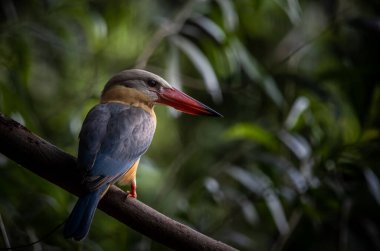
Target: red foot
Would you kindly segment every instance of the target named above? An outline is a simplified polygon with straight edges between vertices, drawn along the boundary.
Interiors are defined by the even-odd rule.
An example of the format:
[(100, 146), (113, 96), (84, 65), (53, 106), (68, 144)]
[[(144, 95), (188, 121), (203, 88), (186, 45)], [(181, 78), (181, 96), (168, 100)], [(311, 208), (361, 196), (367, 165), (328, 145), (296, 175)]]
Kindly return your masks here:
[(133, 182), (131, 185), (131, 191), (126, 192), (128, 193), (127, 197), (137, 198), (136, 187), (136, 186)]

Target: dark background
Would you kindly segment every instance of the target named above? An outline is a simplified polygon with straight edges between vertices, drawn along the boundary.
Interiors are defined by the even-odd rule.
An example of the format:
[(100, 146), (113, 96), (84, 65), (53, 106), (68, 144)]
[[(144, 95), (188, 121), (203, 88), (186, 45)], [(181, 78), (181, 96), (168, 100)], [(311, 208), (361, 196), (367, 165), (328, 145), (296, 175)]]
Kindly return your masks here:
[[(157, 107), (158, 126), (152, 146), (142, 160), (137, 174), (139, 199), (159, 211), (208, 235), (243, 250), (380, 250), (380, 113), (380, 2), (374, 0), (358, 1), (267, 0), (169, 1), (111, 1), (25, 0), (21, 1), (1, 0), (0, 8), (0, 112), (20, 122), (39, 135), (71, 154), (76, 155), (77, 137), (84, 117), (91, 107), (96, 104), (103, 86), (112, 75), (126, 68), (143, 67), (166, 78), (169, 82), (222, 113), (223, 119), (182, 115), (162, 107)], [(38, 240), (67, 218), (76, 198), (0, 155), (0, 214), (11, 245), (15, 246)], [(87, 239), (81, 243), (65, 240), (60, 230), (28, 250), (168, 250), (98, 211)], [(6, 245), (0, 237), (0, 248)]]

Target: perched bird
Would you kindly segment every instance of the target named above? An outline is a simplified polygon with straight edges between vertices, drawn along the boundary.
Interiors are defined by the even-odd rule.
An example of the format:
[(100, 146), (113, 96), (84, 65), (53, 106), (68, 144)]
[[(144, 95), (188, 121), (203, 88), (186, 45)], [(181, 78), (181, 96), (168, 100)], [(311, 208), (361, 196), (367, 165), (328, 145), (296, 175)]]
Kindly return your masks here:
[(137, 69), (123, 70), (114, 76), (107, 82), (101, 95), (101, 100), (99, 104), (92, 108), (86, 117), (79, 136), (78, 167), (83, 173), (83, 182), (86, 188), (86, 192), (80, 196), (65, 225), (64, 236), (76, 240), (81, 240), (87, 235), (99, 201), (111, 185), (118, 181), (125, 184), (132, 183), (128, 196), (136, 198), (136, 173), (140, 158), (145, 153), (152, 141), (156, 125), (156, 116), (153, 109), (155, 104), (165, 104), (185, 113), (195, 115), (220, 116), (220, 114), (203, 104), (171, 86), (162, 78), (152, 73)]

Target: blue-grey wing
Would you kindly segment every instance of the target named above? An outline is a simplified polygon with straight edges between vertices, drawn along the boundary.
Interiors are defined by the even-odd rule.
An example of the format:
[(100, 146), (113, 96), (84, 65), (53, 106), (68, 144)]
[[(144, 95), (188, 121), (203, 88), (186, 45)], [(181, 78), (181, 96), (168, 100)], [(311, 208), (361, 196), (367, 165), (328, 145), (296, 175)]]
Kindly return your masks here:
[[(99, 115), (91, 116), (87, 116), (90, 120), (85, 122), (80, 135), (80, 146), (79, 155), (84, 155), (83, 160), (85, 160), (86, 166), (85, 183), (90, 190), (96, 189), (106, 183), (113, 183), (131, 167), (149, 147), (155, 130), (155, 124), (150, 114), (140, 108), (116, 103), (100, 104), (91, 111)], [(88, 145), (95, 142), (96, 147), (88, 147)], [(91, 123), (100, 123), (99, 128)], [(95, 130), (98, 132), (87, 132), (90, 130)], [(104, 111), (108, 111), (108, 115)], [(95, 117), (100, 116), (100, 118)]]
[(107, 127), (111, 114), (109, 110), (106, 106), (102, 105), (98, 105), (93, 108), (90, 111), (87, 115), (83, 123), (81, 131), (79, 135), (80, 143), (79, 141), (78, 158), (78, 164), (81, 169), (85, 172), (93, 167), (94, 162), (97, 154), (106, 135)]

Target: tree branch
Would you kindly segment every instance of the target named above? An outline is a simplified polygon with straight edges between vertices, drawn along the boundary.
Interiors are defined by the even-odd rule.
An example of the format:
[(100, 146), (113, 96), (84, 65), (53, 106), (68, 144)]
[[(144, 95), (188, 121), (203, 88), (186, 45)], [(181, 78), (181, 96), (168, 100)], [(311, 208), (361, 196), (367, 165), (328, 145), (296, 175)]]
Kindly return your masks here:
[[(100, 202), (99, 207), (104, 212), (144, 235), (168, 247), (178, 250), (237, 250), (221, 242), (217, 241), (165, 216), (139, 201), (132, 198), (128, 198), (126, 193), (113, 185)], [(24, 167), (51, 182), (76, 195), (80, 194), (82, 190), (81, 183), (81, 178), (76, 168), (76, 159), (72, 156), (64, 152), (48, 142), (35, 135), (26, 128), (15, 121), (6, 117), (0, 113), (0, 152)]]

